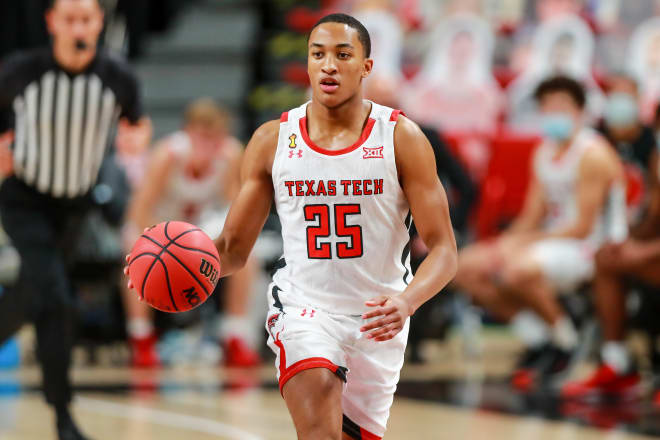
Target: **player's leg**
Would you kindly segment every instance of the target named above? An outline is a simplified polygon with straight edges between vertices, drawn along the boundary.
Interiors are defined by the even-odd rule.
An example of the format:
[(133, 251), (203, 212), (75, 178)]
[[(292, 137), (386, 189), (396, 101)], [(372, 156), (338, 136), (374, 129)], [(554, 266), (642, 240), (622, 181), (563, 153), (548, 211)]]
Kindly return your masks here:
[(464, 248), (459, 254), (458, 272), (453, 282), (454, 286), (469, 296), (478, 304), (487, 310), (497, 318), (507, 322), (520, 311), (520, 303), (513, 297), (502, 295), (499, 288), (494, 280), (494, 263), (495, 253), (493, 249), (494, 244), (477, 244)]
[(153, 324), (153, 314), (148, 305), (138, 300), (136, 296), (135, 290), (128, 289), (123, 281), (121, 285), (122, 298), (126, 320), (126, 327), (131, 353), (131, 362), (134, 367), (145, 368), (154, 367), (160, 364), (159, 358), (156, 349), (156, 344), (157, 340)]
[(578, 344), (578, 334), (570, 318), (562, 309), (556, 297), (559, 291), (571, 291), (592, 276), (593, 266), (591, 255), (583, 250), (581, 242), (574, 240), (547, 240), (535, 243), (508, 260), (502, 275), (502, 282), (508, 287), (507, 292), (511, 295), (515, 296), (544, 321), (547, 330), (546, 341), (538, 340), (543, 357), (539, 359), (536, 366), (514, 380), (514, 384), (524, 388), (530, 385), (534, 378), (540, 377), (551, 379), (564, 372), (569, 365), (572, 355)]
[[(409, 326), (408, 320), (402, 331), (390, 340), (382, 342), (376, 342), (361, 335), (347, 351), (347, 359), (349, 370), (348, 379), (342, 401), (343, 417), (342, 429), (344, 433), (344, 437), (353, 440), (379, 440), (384, 436), (390, 411), (404, 358)], [(355, 325), (361, 326), (365, 322), (360, 318), (355, 318)]]
[(302, 371), (288, 380), (282, 391), (283, 396), (294, 423), (299, 440), (337, 440), (341, 439), (342, 415), (342, 407), (341, 403), (343, 382), (338, 376), (328, 369), (324, 368), (314, 368)]
[(600, 350), (601, 363), (594, 373), (585, 380), (567, 384), (562, 391), (565, 396), (572, 397), (581, 397), (603, 392), (614, 395), (635, 392), (640, 381), (640, 376), (624, 341), (626, 312), (625, 301), (628, 288), (627, 278), (636, 278), (652, 285), (660, 285), (660, 276), (657, 269), (660, 265), (660, 261), (656, 259), (651, 259), (630, 265), (630, 261), (626, 261), (625, 256), (621, 256), (617, 267), (603, 264), (598, 254), (596, 260), (596, 273), (594, 279), (594, 303), (603, 334), (603, 343)]
[[(131, 352), (131, 362), (134, 367), (142, 368), (146, 368), (158, 366), (160, 362), (156, 348), (157, 339), (153, 323), (153, 312), (147, 304), (138, 300), (136, 291), (127, 287), (124, 277), (122, 276), (120, 284), (121, 288), (122, 303), (124, 308), (128, 341)], [(132, 246), (139, 236), (129, 227), (125, 227), (122, 233), (122, 241), (126, 253), (130, 252)]]
[(297, 430), (299, 439), (328, 439), (337, 440), (341, 439), (342, 413), (341, 403), (342, 383), (346, 381), (346, 361), (343, 348), (358, 329), (351, 325), (350, 318), (337, 317), (315, 309), (293, 305), (287, 301), (286, 294), (276, 284), (271, 284), (268, 297), (269, 309), (266, 327), (269, 334), (268, 345), (276, 355), (275, 363), (280, 390), (288, 407)]
[(248, 343), (250, 330), (249, 307), (252, 298), (251, 294), (253, 282), (258, 264), (254, 258), (250, 257), (245, 267), (226, 279), (226, 288), (223, 298), (224, 313), (220, 325), (220, 339), (225, 349), (226, 365), (246, 367), (258, 365), (260, 361), (259, 355)]

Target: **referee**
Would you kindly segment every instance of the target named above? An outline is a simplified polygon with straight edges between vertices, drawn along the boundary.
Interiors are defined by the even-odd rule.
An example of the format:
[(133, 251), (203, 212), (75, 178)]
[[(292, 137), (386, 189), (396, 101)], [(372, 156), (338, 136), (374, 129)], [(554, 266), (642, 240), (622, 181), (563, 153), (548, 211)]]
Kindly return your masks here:
[(21, 257), (21, 267), (18, 284), (0, 297), (0, 342), (8, 338), (27, 320), (32, 320), (36, 328), (38, 357), (43, 371), (43, 387), (46, 399), (55, 409), (59, 440), (84, 440), (68, 410), (72, 392), (69, 376), (74, 324), (72, 290), (67, 270), (67, 250), (72, 248), (81, 219), (92, 204), (89, 193), (95, 182), (113, 130), (118, 123), (117, 146), (123, 149), (142, 148), (151, 140), (151, 122), (144, 116), (136, 78), (126, 63), (97, 49), (97, 42), (103, 27), (103, 12), (98, 0), (52, 0), (45, 19), (53, 41), (50, 48), (21, 53), (7, 59), (0, 67), (0, 171), (5, 177), (0, 190), (0, 217), (4, 228)]

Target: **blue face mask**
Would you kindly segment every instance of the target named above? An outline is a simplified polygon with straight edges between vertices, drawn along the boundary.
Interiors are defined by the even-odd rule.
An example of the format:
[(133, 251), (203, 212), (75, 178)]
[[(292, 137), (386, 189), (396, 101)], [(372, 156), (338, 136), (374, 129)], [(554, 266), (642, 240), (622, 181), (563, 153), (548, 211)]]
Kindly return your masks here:
[(544, 136), (552, 140), (560, 142), (569, 139), (574, 129), (574, 123), (572, 118), (562, 113), (550, 113), (542, 116), (541, 125), (542, 132)]
[(603, 115), (607, 125), (611, 127), (626, 127), (635, 123), (638, 119), (638, 107), (635, 99), (631, 94), (620, 92), (615, 92), (608, 96)]

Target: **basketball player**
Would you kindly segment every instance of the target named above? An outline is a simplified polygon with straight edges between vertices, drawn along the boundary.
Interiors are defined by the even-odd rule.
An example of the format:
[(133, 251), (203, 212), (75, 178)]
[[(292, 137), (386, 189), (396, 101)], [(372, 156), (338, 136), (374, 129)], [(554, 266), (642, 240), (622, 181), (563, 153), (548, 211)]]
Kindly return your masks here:
[[(644, 213), (631, 229), (629, 239), (622, 243), (608, 243), (601, 248), (596, 257), (596, 272), (594, 284), (594, 303), (603, 334), (603, 343), (600, 348), (600, 364), (593, 374), (584, 380), (566, 384), (562, 390), (564, 397), (574, 397), (623, 396), (637, 391), (641, 377), (625, 344), (626, 330), (626, 296), (633, 286), (641, 290), (652, 290), (651, 296), (660, 286), (660, 189), (658, 152), (653, 130), (641, 122), (638, 114), (639, 96), (636, 83), (632, 78), (621, 75), (614, 75), (609, 82), (610, 92), (603, 131), (613, 141), (629, 170), (629, 182), (636, 182), (638, 197), (633, 198), (633, 214)], [(660, 382), (655, 385), (657, 389), (655, 401), (660, 406)]]
[(48, 28), (53, 38), (52, 47), (18, 54), (5, 61), (0, 71), (0, 165), (5, 177), (0, 190), (0, 212), (3, 227), (22, 259), (18, 283), (0, 297), (0, 342), (9, 337), (28, 319), (35, 321), (38, 357), (42, 367), (44, 392), (47, 401), (56, 410), (58, 435), (61, 440), (80, 440), (85, 438), (78, 430), (68, 411), (72, 391), (68, 374), (73, 337), (74, 314), (67, 256), (74, 243), (80, 220), (91, 206), (90, 190), (96, 181), (99, 168), (109, 142), (113, 124), (120, 118), (120, 135), (117, 141), (122, 148), (138, 148), (135, 144), (148, 145), (152, 126), (144, 115), (138, 90), (137, 80), (126, 63), (97, 49), (97, 41), (103, 26), (103, 12), (97, 0), (54, 0), (46, 15)]
[[(266, 325), (270, 335), (268, 345), (275, 351), (280, 389), (300, 439), (379, 439), (383, 436), (403, 360), (410, 315), (448, 283), (457, 269), (456, 247), (448, 211), (446, 196), (437, 176), (432, 148), (417, 126), (398, 111), (362, 99), (362, 82), (372, 71), (369, 33), (355, 18), (342, 14), (332, 14), (321, 19), (310, 32), (308, 48), (308, 72), (312, 89), (312, 101), (281, 115), (281, 119), (265, 123), (256, 131), (248, 145), (241, 170), (242, 184), (217, 243), (223, 277), (242, 269), (268, 215), (273, 197), (281, 220), (284, 245), (283, 265), (276, 273), (268, 295), (270, 310)], [(409, 265), (408, 230), (412, 216), (430, 253), (412, 279)]]
[(538, 379), (553, 379), (566, 370), (572, 353), (578, 342), (577, 332), (570, 318), (563, 313), (556, 298), (557, 293), (569, 293), (594, 276), (594, 254), (606, 240), (623, 240), (627, 232), (625, 201), (622, 167), (616, 153), (606, 141), (592, 129), (584, 126), (585, 93), (583, 87), (571, 78), (560, 76), (542, 81), (535, 94), (542, 117), (544, 140), (533, 159), (532, 178), (522, 212), (506, 232), (494, 242), (474, 244), (461, 252), (456, 284), (487, 309), (502, 319), (511, 322), (527, 347), (513, 378), (513, 384), (525, 389)]
[[(156, 147), (150, 158), (147, 173), (137, 190), (129, 206), (124, 233), (124, 239), (129, 249), (145, 227), (169, 220), (179, 220), (202, 226), (211, 237), (218, 237), (230, 202), (238, 192), (240, 163), (242, 148), (238, 140), (228, 134), (228, 115), (211, 100), (202, 98), (192, 103), (185, 112), (185, 124), (183, 130), (174, 133), (162, 140)], [(225, 363), (230, 366), (252, 366), (258, 364), (260, 358), (245, 342), (250, 322), (246, 319), (253, 268), (251, 262), (247, 267), (233, 275), (228, 281), (224, 297), (225, 305), (225, 315), (221, 322), (220, 339), (225, 349)], [(149, 367), (159, 364), (155, 348), (155, 338), (148, 306), (136, 301), (126, 290), (124, 301), (128, 318), (127, 327), (130, 338), (134, 366)]]

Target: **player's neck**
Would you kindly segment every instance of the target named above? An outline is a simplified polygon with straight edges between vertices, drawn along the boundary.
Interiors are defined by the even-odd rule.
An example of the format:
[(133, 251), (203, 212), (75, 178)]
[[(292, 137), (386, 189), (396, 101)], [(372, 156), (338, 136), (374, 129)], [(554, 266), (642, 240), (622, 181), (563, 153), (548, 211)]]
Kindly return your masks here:
[(333, 128), (344, 129), (358, 124), (362, 125), (370, 111), (371, 104), (364, 101), (361, 94), (357, 94), (353, 97), (336, 108), (330, 108), (315, 100), (312, 101), (307, 110), (309, 119), (314, 121), (315, 125), (317, 124), (327, 129), (332, 130)]
[(82, 51), (73, 51), (69, 48), (64, 47), (55, 43), (53, 46), (53, 56), (57, 64), (63, 69), (71, 73), (77, 73), (85, 70), (93, 61), (96, 55), (96, 48), (92, 48)]

